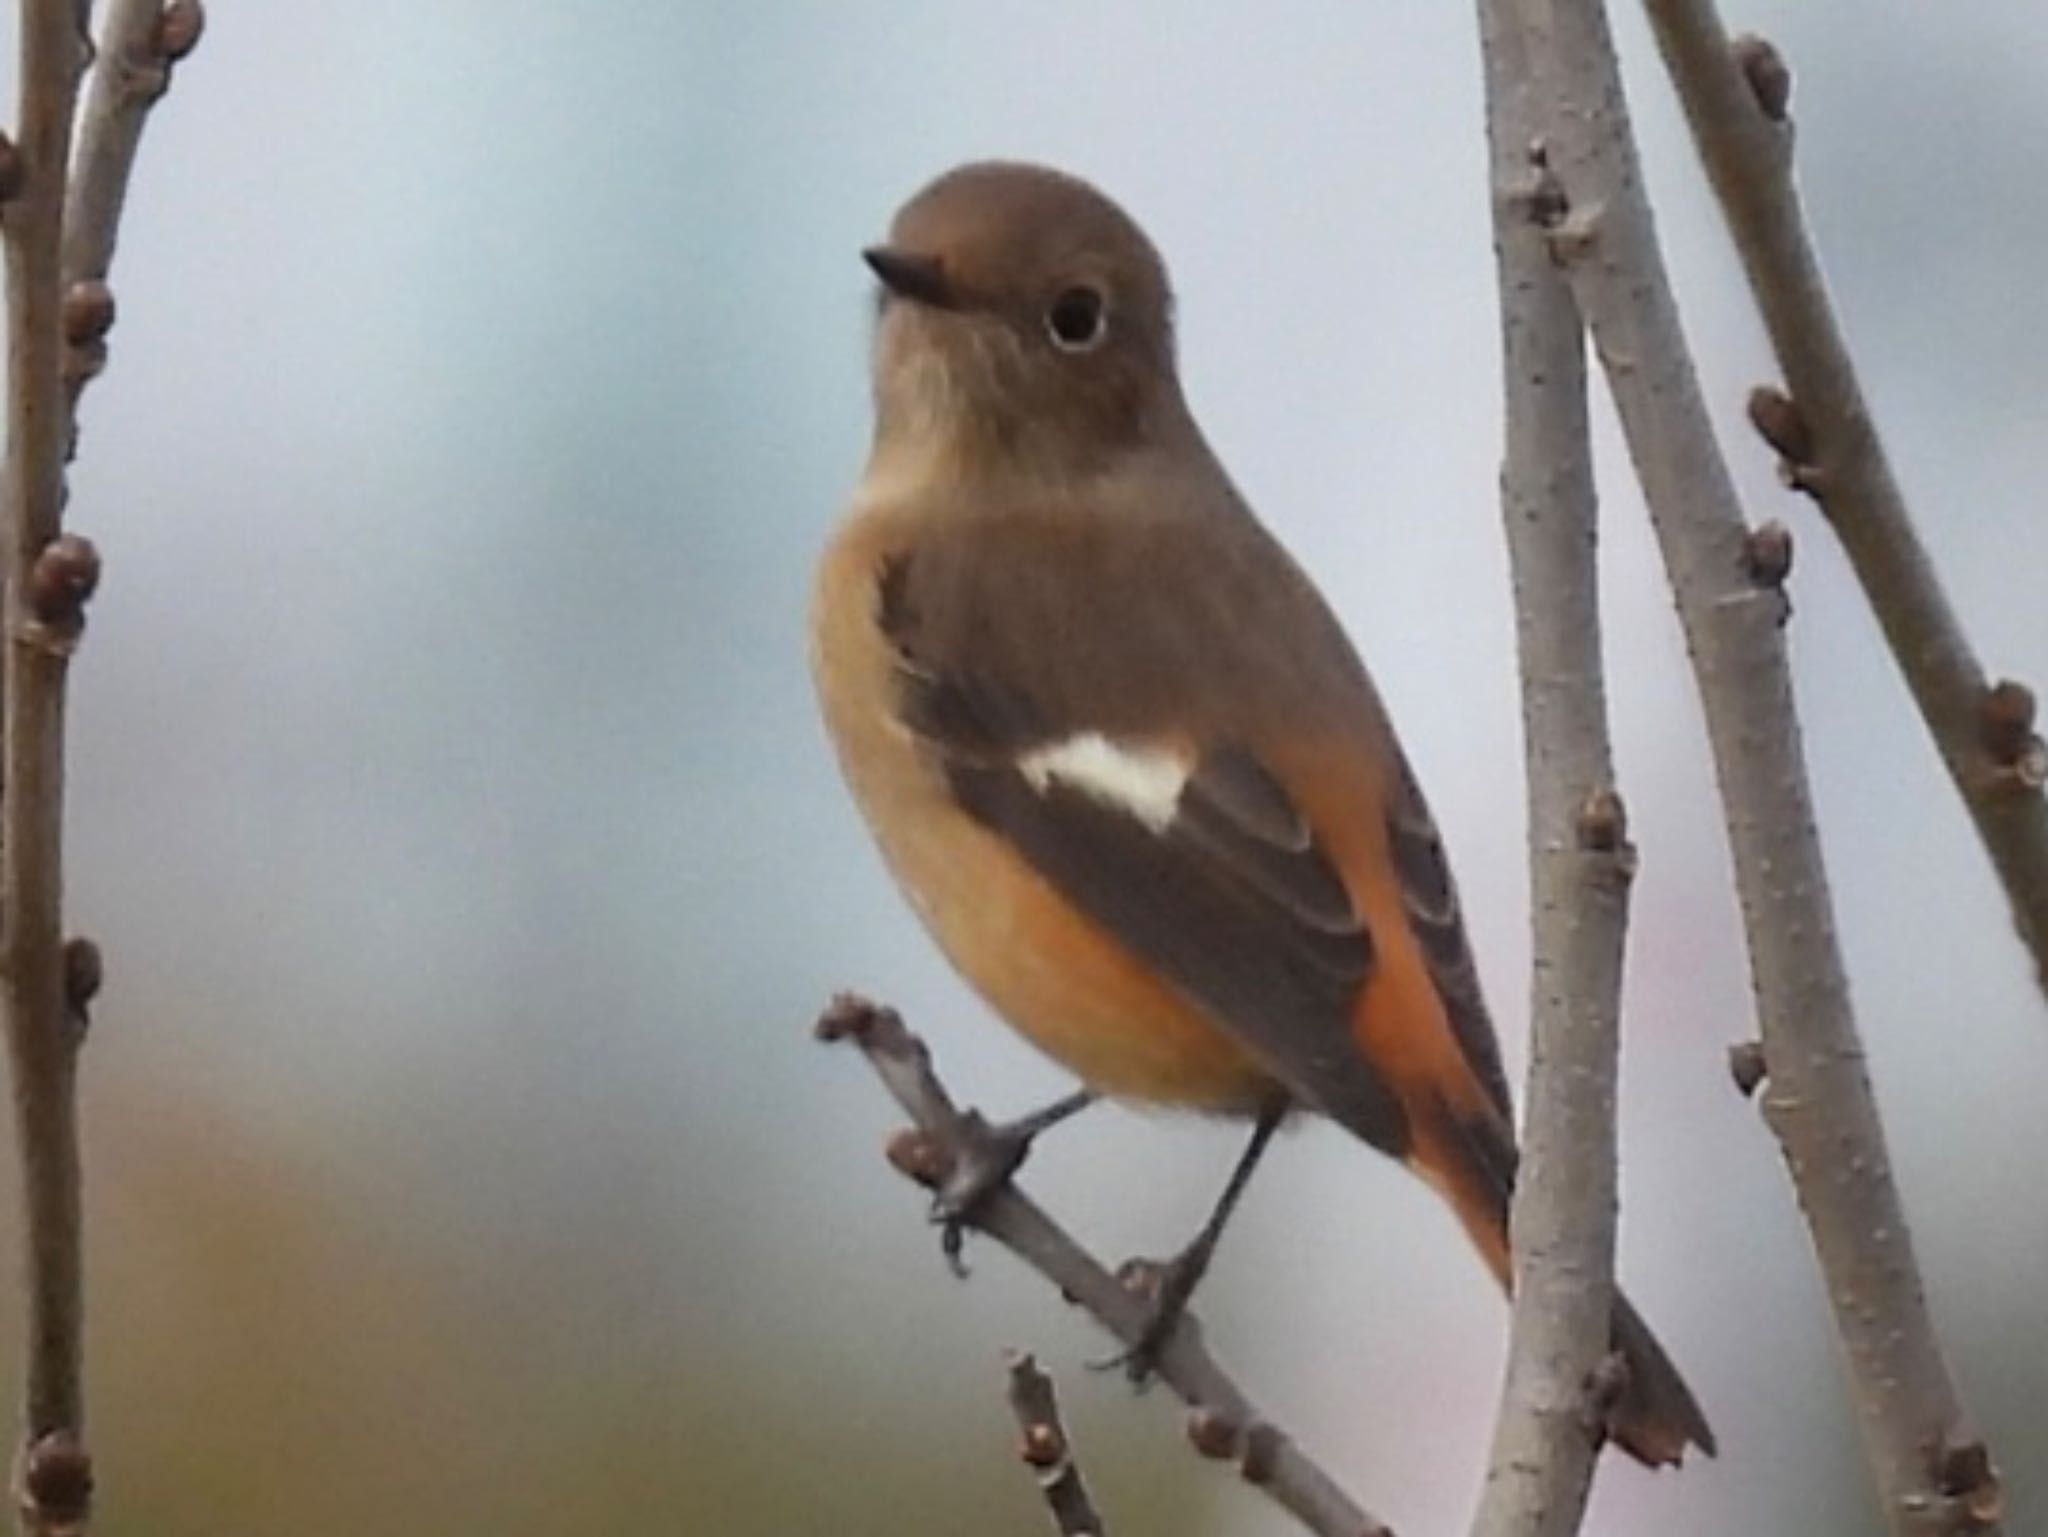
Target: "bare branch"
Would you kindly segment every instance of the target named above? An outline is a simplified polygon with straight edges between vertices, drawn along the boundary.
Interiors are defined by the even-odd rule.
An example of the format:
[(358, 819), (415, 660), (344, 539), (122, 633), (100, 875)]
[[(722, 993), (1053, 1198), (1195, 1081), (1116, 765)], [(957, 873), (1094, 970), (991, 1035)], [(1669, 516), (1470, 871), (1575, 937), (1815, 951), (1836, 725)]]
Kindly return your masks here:
[(1020, 1458), (1032, 1468), (1057, 1533), (1062, 1537), (1102, 1537), (1106, 1530), (1096, 1510), (1073, 1453), (1070, 1439), (1060, 1416), (1054, 1384), (1029, 1353), (1011, 1352), (1007, 1361), (1008, 1382), (1007, 1397), (1020, 1429)]
[[(1208, 1353), (1194, 1315), (1184, 1317), (1157, 1357), (1157, 1377), (1193, 1410), (1188, 1431), (1196, 1450), (1208, 1459), (1236, 1461), (1242, 1475), (1317, 1537), (1394, 1537), (1390, 1529), (1362, 1509), (1284, 1433), (1269, 1422)], [(842, 994), (817, 1022), (816, 1033), (824, 1041), (852, 1040), (915, 1126), (892, 1141), (889, 1156), (898, 1169), (929, 1188), (938, 1185), (971, 1140), (978, 1118), (959, 1109), (933, 1072), (929, 1051), (894, 1011)], [(966, 1221), (1008, 1249), (1091, 1315), (1126, 1347), (1142, 1339), (1149, 1316), (1148, 1300), (1113, 1275), (1011, 1183), (1004, 1183), (977, 1202)]]
[[(103, 23), (89, 90), (80, 123), (74, 170), (65, 206), (62, 264), (66, 293), (105, 293), (133, 166), (149, 111), (169, 88), (172, 66), (196, 46), (205, 22), (198, 0), (111, 0)], [(105, 365), (104, 335), (113, 318), (110, 294), (105, 323), (88, 335), (74, 335), (65, 383), (72, 408), (84, 387)]]
[(89, 1462), (83, 1479), (45, 1476), (51, 1466), (74, 1468), (83, 1460), (81, 1212), (75, 1081), (77, 1036), (66, 1004), (61, 932), (64, 685), (68, 655), (82, 622), (82, 598), (96, 580), (97, 562), (85, 541), (60, 539), (68, 416), (62, 376), (66, 349), (60, 243), (66, 170), (78, 84), (88, 53), (85, 6), (72, 0), (26, 0), (20, 8), (21, 111), (18, 188), (0, 210), (6, 257), (8, 334), (7, 465), (1, 518), (5, 527), (4, 807), (0, 807), (0, 997), (12, 1068), (16, 1126), (22, 1167), (28, 1264), (27, 1441), (15, 1474), (22, 1529), (37, 1534), (83, 1530), (84, 1511), (62, 1510), (51, 1489), (90, 1490)]
[(1653, 229), (1606, 17), (1598, 0), (1518, 0), (1538, 79), (1544, 138), (1565, 199), (1551, 239), (1605, 368), (1677, 601), (1708, 726), (1743, 910), (1768, 1075), (1763, 1111), (1780, 1144), (1810, 1227), (1845, 1353), (1867, 1448), (1894, 1532), (1922, 1537), (1996, 1531), (1995, 1503), (1951, 1489), (1945, 1448), (1975, 1448), (1933, 1327), (1869, 1083), (1840, 955), (1782, 640), (1783, 593), (1759, 579), (1738, 500), (1713, 436)]
[(85, 0), (29, 0), (21, 7), (21, 125), (18, 143), (0, 153), (0, 226), (6, 247), (8, 330), (8, 455), (4, 495), (5, 550), (4, 806), (0, 806), (0, 995), (11, 1061), (26, 1213), (29, 1293), (25, 1442), (14, 1484), (24, 1531), (77, 1537), (89, 1520), (93, 1468), (83, 1440), (81, 1199), (76, 1097), (77, 1053), (100, 964), (90, 941), (62, 939), (62, 850), (65, 689), (68, 661), (84, 627), (84, 607), (99, 582), (99, 556), (90, 542), (61, 528), (76, 395), (102, 363), (115, 303), (104, 281), (144, 113), (166, 84), (169, 61), (196, 43), (200, 14), (195, 0), (114, 0), (81, 135), (77, 183), (66, 190), (80, 82), (92, 56)]
[(2033, 752), (2001, 755), (1984, 738), (1987, 680), (1912, 521), (1861, 388), (1809, 238), (1793, 174), (1789, 72), (1771, 45), (1754, 37), (1730, 43), (1711, 0), (1645, 0), (1645, 7), (1759, 306), (1805, 436), (1804, 451), (1792, 453), (1778, 440), (1788, 482), (1814, 496), (1847, 553), (1919, 709), (1998, 874), (2043, 990), (2048, 992), (2048, 806), (2039, 775), (2023, 771), (2041, 750), (2028, 725)]
[(1583, 327), (1570, 291), (1551, 261), (1542, 229), (1561, 195), (1541, 152), (1527, 51), (1510, 0), (1479, 0), (1496, 261), (1502, 320), (1506, 438), (1500, 491), (1516, 599), (1527, 781), (1533, 953), (1529, 1084), (1521, 1166), (1511, 1217), (1515, 1286), (1507, 1376), (1473, 1537), (1570, 1537), (1579, 1530), (1602, 1437), (1594, 1384), (1611, 1342), (1617, 1195), (1615, 1112), (1620, 979), (1631, 859), (1613, 792), (1598, 613), (1595, 497), (1588, 426)]

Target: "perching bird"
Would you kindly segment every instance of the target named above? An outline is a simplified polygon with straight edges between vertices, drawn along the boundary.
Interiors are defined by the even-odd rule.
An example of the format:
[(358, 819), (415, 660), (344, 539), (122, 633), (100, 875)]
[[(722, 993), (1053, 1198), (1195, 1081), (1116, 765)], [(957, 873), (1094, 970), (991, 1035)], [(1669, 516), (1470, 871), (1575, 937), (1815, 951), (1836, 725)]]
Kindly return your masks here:
[[(1010, 1023), (1100, 1095), (1258, 1118), (1262, 1133), (1291, 1110), (1320, 1112), (1417, 1172), (1446, 1197), (1503, 1287), (1511, 1281), (1506, 1219), (1517, 1162), (1508, 1091), (1439, 835), (1367, 673), (1325, 601), (1236, 492), (1191, 415), (1177, 379), (1168, 277), (1153, 244), (1120, 208), (1081, 180), (1029, 165), (982, 162), (944, 174), (898, 211), (886, 243), (863, 253), (881, 283), (874, 355), (875, 433), (865, 473), (820, 569), (813, 611), (812, 668), (843, 771), (899, 884), (953, 964)], [(1683, 1381), (1632, 1306), (1617, 1298), (1613, 1337), (1629, 1368), (1611, 1434), (1646, 1464), (1678, 1463), (1688, 1443), (1713, 1451), (1713, 1434)]]

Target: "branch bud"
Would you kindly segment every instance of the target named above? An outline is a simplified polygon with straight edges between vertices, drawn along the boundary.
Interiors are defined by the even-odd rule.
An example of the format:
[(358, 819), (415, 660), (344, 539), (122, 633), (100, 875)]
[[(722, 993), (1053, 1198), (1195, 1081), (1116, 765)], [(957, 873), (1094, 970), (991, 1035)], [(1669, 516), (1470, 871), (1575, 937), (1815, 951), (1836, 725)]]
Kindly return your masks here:
[(1766, 1078), (1768, 1070), (1764, 1049), (1761, 1041), (1745, 1041), (1728, 1048), (1728, 1064), (1730, 1075), (1739, 1093), (1745, 1098), (1751, 1098)]
[(2014, 680), (2002, 680), (1987, 689), (1979, 704), (1979, 742), (2004, 781), (2033, 792), (2048, 784), (2048, 746), (2036, 732), (2036, 702), (2031, 690)]
[(1937, 1471), (1941, 1492), (1946, 1498), (1960, 1506), (1970, 1525), (1960, 1530), (1975, 1530), (1997, 1524), (2005, 1515), (2001, 1478), (1983, 1440), (1974, 1439), (1962, 1442), (1951, 1442), (1943, 1447)]
[(1785, 461), (1796, 466), (1810, 465), (1813, 461), (1814, 446), (1810, 427), (1803, 412), (1792, 398), (1781, 389), (1766, 385), (1753, 389), (1747, 403), (1747, 413), (1752, 424), (1759, 434)]
[(843, 992), (835, 995), (814, 1025), (814, 1038), (828, 1044), (850, 1039), (865, 1043), (877, 1032), (893, 1027), (901, 1032), (901, 1021), (890, 1011), (855, 993)]
[(21, 1503), (35, 1529), (54, 1532), (83, 1532), (91, 1514), (95, 1480), (91, 1455), (74, 1431), (57, 1430), (43, 1435), (24, 1451), (18, 1484)]
[(111, 330), (116, 317), (115, 299), (111, 289), (103, 280), (85, 279), (71, 284), (63, 296), (61, 312), (64, 338), (75, 347), (99, 341)]
[(1256, 1486), (1269, 1484), (1276, 1473), (1279, 1454), (1283, 1443), (1280, 1432), (1273, 1426), (1262, 1421), (1252, 1425), (1244, 1432), (1240, 1471), (1246, 1481)]
[(1191, 1412), (1186, 1423), (1187, 1435), (1196, 1453), (1207, 1460), (1220, 1461), (1233, 1459), (1238, 1453), (1241, 1431), (1235, 1420), (1218, 1410), (1208, 1407), (1200, 1407)]
[(1753, 529), (1746, 537), (1744, 554), (1746, 568), (1751, 580), (1761, 588), (1782, 588), (1789, 574), (1793, 559), (1793, 537), (1782, 522), (1771, 520)]
[(1033, 1468), (1043, 1470), (1057, 1467), (1066, 1459), (1068, 1452), (1066, 1441), (1057, 1426), (1039, 1420), (1023, 1428), (1019, 1451), (1020, 1459)]
[(1763, 115), (1773, 123), (1785, 123), (1788, 118), (1793, 79), (1790, 69), (1777, 49), (1767, 38), (1754, 34), (1745, 34), (1733, 40), (1730, 46), (1732, 56)]
[(69, 533), (60, 535), (44, 547), (32, 566), (27, 585), (28, 602), (34, 617), (44, 625), (62, 629), (75, 628), (83, 622), (83, 607), (96, 590), (101, 574), (100, 556), (92, 543), (81, 536)]
[(1581, 848), (1604, 852), (1611, 852), (1625, 845), (1627, 840), (1626, 808), (1618, 792), (1608, 786), (1600, 786), (1589, 792), (1578, 812), (1577, 835)]
[(1989, 755), (2002, 766), (2012, 766), (2022, 757), (2034, 735), (2036, 716), (2036, 703), (2032, 690), (2014, 680), (2000, 680), (1986, 691), (1980, 705), (1979, 729), (1981, 743)]
[(199, 0), (169, 0), (159, 18), (156, 36), (156, 51), (166, 63), (176, 63), (188, 56), (195, 48), (203, 35), (206, 20), (204, 8)]
[(70, 1008), (82, 1018), (102, 987), (104, 979), (103, 956), (97, 944), (88, 937), (74, 936), (65, 941), (62, 950), (62, 964), (65, 998)]
[(951, 1160), (938, 1140), (919, 1128), (903, 1128), (892, 1134), (885, 1145), (885, 1155), (890, 1164), (902, 1175), (929, 1189), (940, 1185), (951, 1170)]

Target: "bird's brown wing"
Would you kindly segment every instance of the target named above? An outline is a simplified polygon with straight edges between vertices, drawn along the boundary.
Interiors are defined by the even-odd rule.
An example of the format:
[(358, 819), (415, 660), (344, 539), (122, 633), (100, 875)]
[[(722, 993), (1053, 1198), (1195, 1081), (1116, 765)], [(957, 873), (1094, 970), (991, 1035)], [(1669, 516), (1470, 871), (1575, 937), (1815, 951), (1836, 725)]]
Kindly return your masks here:
[[(1131, 705), (1115, 675), (1164, 675), (1176, 658), (1145, 654), (1150, 646), (1172, 647), (1171, 620), (1114, 624), (1113, 594), (1099, 594), (1087, 611), (1111, 616), (1094, 635), (1070, 587), (1048, 601), (1067, 622), (1062, 644), (1094, 655), (1083, 675), (1036, 676), (1014, 636), (989, 633), (986, 595), (960, 590), (992, 578), (986, 566), (967, 576), (930, 545), (896, 559), (879, 574), (878, 617), (899, 658), (898, 717), (926, 747), (959, 808), (1002, 838), (1073, 906), (1137, 955), (1221, 1026), (1295, 1095), (1397, 1156), (1408, 1148), (1401, 1102), (1354, 1043), (1350, 1027), (1359, 992), (1374, 967), (1374, 943), (1330, 857), (1275, 774), (1244, 744), (1214, 733), (1170, 730)], [(1156, 781), (1128, 796), (1073, 757), (1079, 752), (1165, 776), (1166, 801)], [(1010, 623), (1029, 622), (1029, 600), (1005, 604)]]
[(1408, 923), (1443, 1003), (1448, 1021), (1465, 1059), (1504, 1123), (1512, 1123), (1511, 1099), (1493, 1026), (1485, 1005), (1456, 890), (1440, 834), (1413, 773), (1403, 755), (1387, 813), (1389, 850), (1399, 879)]

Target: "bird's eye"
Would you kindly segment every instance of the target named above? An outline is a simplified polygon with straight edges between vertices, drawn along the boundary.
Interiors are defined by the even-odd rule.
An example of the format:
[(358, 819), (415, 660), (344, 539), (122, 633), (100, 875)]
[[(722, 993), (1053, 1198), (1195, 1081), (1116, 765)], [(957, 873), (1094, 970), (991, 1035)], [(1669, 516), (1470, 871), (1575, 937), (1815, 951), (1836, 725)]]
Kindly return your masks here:
[(1103, 295), (1093, 288), (1078, 286), (1064, 290), (1056, 296), (1045, 315), (1047, 332), (1054, 345), (1063, 351), (1086, 352), (1098, 345), (1106, 334), (1106, 303)]

